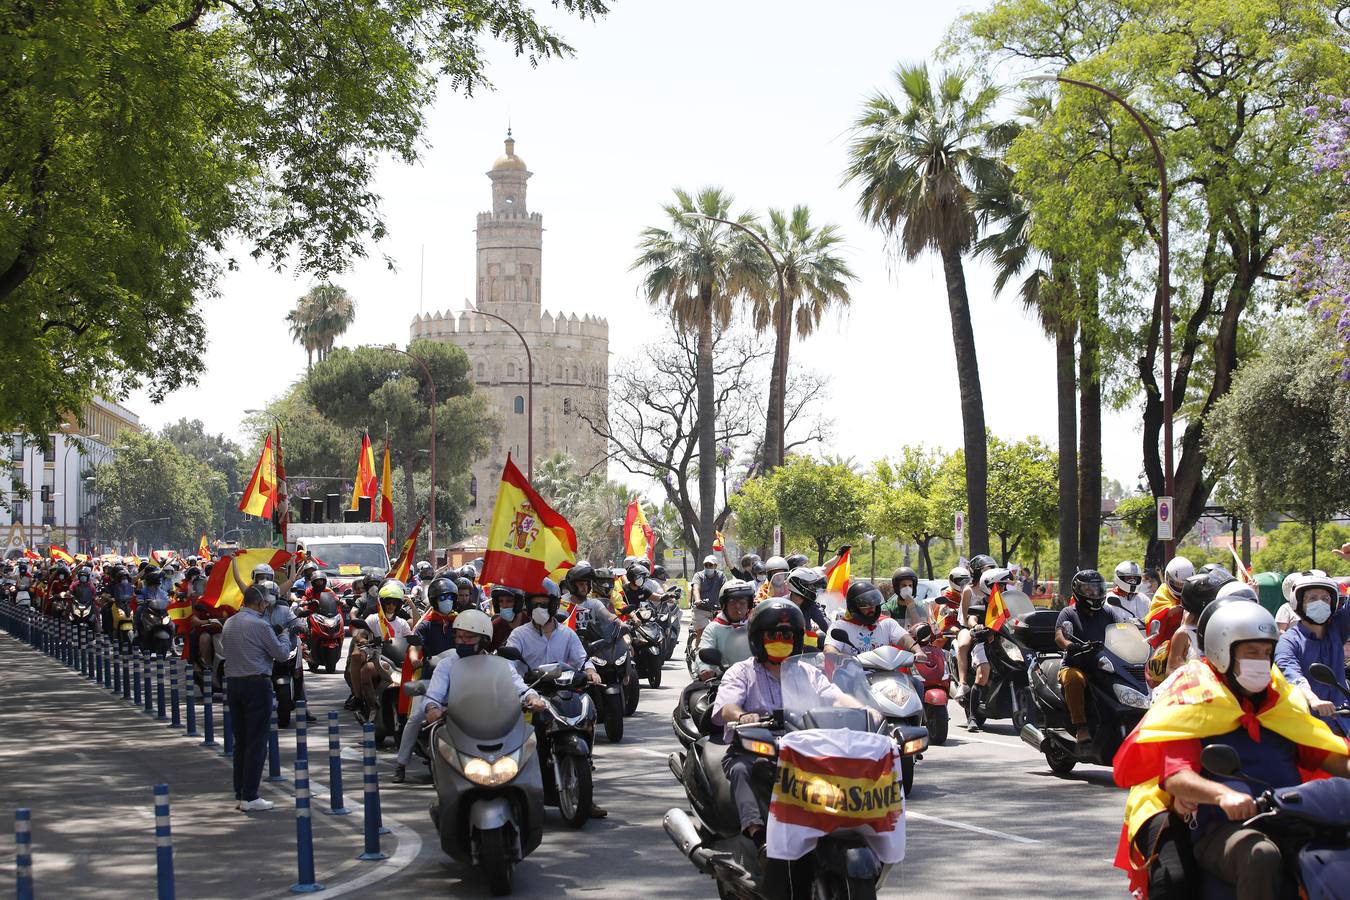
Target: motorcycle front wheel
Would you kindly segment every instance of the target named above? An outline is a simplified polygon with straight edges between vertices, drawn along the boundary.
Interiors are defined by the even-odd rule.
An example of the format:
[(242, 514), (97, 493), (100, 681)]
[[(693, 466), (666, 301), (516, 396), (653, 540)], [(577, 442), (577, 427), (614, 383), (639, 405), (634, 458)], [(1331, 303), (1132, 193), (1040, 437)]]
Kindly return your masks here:
[(640, 698), (640, 689), (639, 678), (635, 668), (630, 667), (626, 675), (623, 687), (624, 707), (624, 716), (630, 716), (636, 712)]
[(931, 745), (941, 745), (946, 742), (949, 730), (949, 714), (946, 706), (931, 705), (926, 707), (926, 720), (929, 733), (929, 741)]
[(585, 760), (575, 756), (564, 755), (557, 758), (557, 764), (559, 776), (557, 789), (560, 812), (564, 821), (569, 827), (576, 828), (582, 827), (589, 818), (592, 807), (593, 791), (592, 771)]
[(478, 837), (480, 865), (486, 875), (491, 893), (496, 896), (503, 896), (512, 893), (514, 862), (511, 857), (511, 845), (510, 836), (507, 832), (508, 826), (503, 826), (499, 828), (478, 832)]
[(876, 900), (876, 887), (874, 881), (868, 878), (853, 878), (833, 873), (818, 873), (813, 884), (812, 896), (813, 900)]
[(662, 667), (660, 662), (654, 660), (650, 663), (651, 667), (647, 676), (648, 683), (650, 688), (655, 689), (660, 688), (662, 680)]
[(624, 729), (624, 701), (622, 696), (617, 694), (604, 694), (603, 722), (606, 738), (610, 743), (617, 743), (622, 740)]

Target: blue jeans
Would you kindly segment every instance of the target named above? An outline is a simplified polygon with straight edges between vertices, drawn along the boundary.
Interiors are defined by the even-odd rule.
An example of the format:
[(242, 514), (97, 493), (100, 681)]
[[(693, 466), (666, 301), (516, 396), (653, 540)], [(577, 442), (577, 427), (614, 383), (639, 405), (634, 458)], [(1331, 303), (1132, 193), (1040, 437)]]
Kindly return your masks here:
[(233, 760), (233, 783), (236, 799), (246, 801), (257, 800), (266, 754), (274, 695), (270, 678), (254, 678), (248, 679), (230, 678), (227, 695), (235, 741)]

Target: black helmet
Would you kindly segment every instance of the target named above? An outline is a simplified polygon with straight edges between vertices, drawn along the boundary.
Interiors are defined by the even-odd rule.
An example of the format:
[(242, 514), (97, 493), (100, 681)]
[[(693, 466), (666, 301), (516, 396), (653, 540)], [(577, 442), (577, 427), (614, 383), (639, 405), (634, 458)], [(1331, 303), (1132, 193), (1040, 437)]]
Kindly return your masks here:
[(1186, 579), (1181, 592), (1181, 604), (1185, 611), (1198, 617), (1217, 599), (1219, 589), (1225, 584), (1235, 579), (1220, 567), (1206, 571), (1200, 571)]
[(312, 561), (307, 561), (301, 568), (300, 576), (303, 578), (308, 579), (312, 577), (318, 570), (318, 566)]
[(440, 577), (432, 580), (428, 586), (426, 592), (428, 602), (435, 608), (441, 598), (448, 595), (452, 597), (457, 596), (457, 587), (449, 578)]
[(129, 577), (129, 572), (126, 566), (122, 564), (117, 564), (112, 567), (111, 574), (114, 579)]
[(767, 569), (764, 563), (757, 560), (753, 565), (750, 573), (757, 579), (766, 575)]
[(668, 576), (665, 567), (661, 565), (653, 565), (651, 572), (651, 576), (657, 580), (662, 581), (666, 580)]
[(69, 578), (71, 573), (69, 567), (63, 563), (59, 563), (55, 569), (55, 573), (58, 577)]
[(309, 587), (316, 590), (317, 592), (321, 592), (327, 588), (328, 577), (323, 571), (317, 571), (308, 579)]
[(761, 562), (760, 557), (756, 554), (750, 553), (742, 556), (740, 560), (740, 569), (747, 574), (752, 572), (755, 565)]
[(156, 586), (160, 585), (162, 578), (162, 573), (157, 567), (149, 566), (142, 571), (141, 577), (144, 583), (148, 586)]
[(626, 578), (631, 583), (641, 585), (650, 577), (650, 570), (645, 562), (633, 562), (626, 565)]
[(594, 570), (593, 583), (597, 592), (604, 595), (611, 593), (615, 582), (615, 576), (613, 570), (605, 567)]
[(1217, 573), (1224, 577), (1224, 581), (1235, 580), (1231, 572), (1221, 564), (1217, 563), (1206, 563), (1195, 570), (1199, 574), (1204, 574)]
[(1105, 602), (1106, 592), (1106, 581), (1100, 572), (1094, 569), (1084, 569), (1075, 574), (1072, 583), (1072, 593), (1077, 603), (1081, 604), (1090, 610), (1100, 610)]
[[(879, 618), (884, 600), (880, 590), (867, 581), (855, 581), (849, 585), (846, 595), (846, 603), (848, 611), (855, 621), (867, 626), (873, 626)], [(870, 609), (865, 614), (863, 608)]]
[(787, 585), (789, 593), (802, 597), (805, 602), (811, 602), (815, 600), (818, 592), (825, 584), (825, 577), (820, 570), (803, 566), (798, 566), (790, 571), (788, 576)]
[(595, 577), (595, 568), (586, 560), (580, 560), (569, 569), (564, 579), (564, 583), (574, 584), (580, 581), (593, 581)]
[(772, 598), (757, 605), (751, 613), (747, 621), (747, 636), (752, 656), (762, 664), (768, 659), (764, 646), (765, 633), (790, 629), (793, 635), (793, 655), (801, 654), (805, 630), (805, 620), (801, 610), (787, 598)]
[[(184, 573), (183, 577), (186, 582), (191, 583), (202, 577), (202, 572), (197, 566), (190, 566)], [(81, 569), (81, 574), (86, 574), (90, 571), (87, 566)]]
[(790, 570), (808, 565), (809, 561), (808, 557), (804, 554), (799, 553), (790, 555), (785, 559)]
[(757, 589), (754, 584), (746, 581), (733, 579), (726, 582), (721, 587), (718, 598), (719, 605), (724, 611), (728, 602), (738, 599), (745, 599), (748, 603), (753, 604)]
[(494, 614), (500, 614), (502, 598), (509, 597), (513, 600), (513, 608), (519, 612), (523, 605), (523, 593), (518, 589), (501, 585), (496, 585), (491, 588), (490, 597)]
[(548, 597), (550, 613), (556, 615), (560, 605), (561, 595), (557, 584), (549, 578), (544, 578), (537, 589), (523, 591), (526, 603), (537, 597)]
[(905, 566), (896, 569), (891, 578), (891, 584), (894, 591), (898, 596), (901, 588), (901, 581), (907, 579), (911, 581), (915, 596), (917, 596), (919, 580), (917, 572), (911, 567)]
[(997, 564), (993, 557), (986, 554), (980, 554), (973, 557), (969, 562), (966, 568), (969, 570), (973, 583), (978, 583), (982, 573), (990, 568), (994, 568)]

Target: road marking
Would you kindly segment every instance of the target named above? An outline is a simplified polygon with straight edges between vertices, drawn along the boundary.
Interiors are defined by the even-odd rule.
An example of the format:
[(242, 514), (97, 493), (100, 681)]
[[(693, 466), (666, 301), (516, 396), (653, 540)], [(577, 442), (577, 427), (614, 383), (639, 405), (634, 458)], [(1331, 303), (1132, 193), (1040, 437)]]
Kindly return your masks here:
[(631, 749), (632, 751), (642, 753), (660, 758), (664, 760), (669, 757), (669, 752), (663, 752), (641, 747), (632, 747), (626, 749)]
[(1035, 844), (1041, 841), (979, 826), (947, 819), (919, 812), (911, 811), (907, 809), (905, 813), (906, 817), (927, 821), (992, 837), (1001, 838), (1022, 844)]

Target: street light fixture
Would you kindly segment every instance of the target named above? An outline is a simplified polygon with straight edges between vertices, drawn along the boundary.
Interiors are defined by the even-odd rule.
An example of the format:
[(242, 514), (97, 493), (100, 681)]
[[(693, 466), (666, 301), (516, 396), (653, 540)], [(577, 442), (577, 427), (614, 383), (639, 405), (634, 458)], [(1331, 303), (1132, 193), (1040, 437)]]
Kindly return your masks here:
[(426, 377), (429, 387), (431, 398), (430, 412), (431, 426), (429, 507), (430, 529), (428, 540), (428, 552), (434, 566), (436, 561), (435, 550), (436, 526), (436, 481), (437, 477), (436, 458), (437, 434), (437, 396), (435, 380), (426, 362), (419, 356), (407, 350), (401, 349), (390, 343), (384, 349), (407, 356), (418, 363)]
[[(1158, 288), (1162, 322), (1163, 381), (1162, 392), (1164, 439), (1164, 494), (1175, 502), (1174, 475), (1173, 410), (1171, 342), (1170, 259), (1169, 254), (1169, 191), (1165, 159), (1156, 136), (1142, 115), (1119, 95), (1106, 88), (1094, 83), (1071, 78), (1058, 74), (1031, 75), (1024, 80), (1031, 82), (1055, 82), (1074, 85), (1102, 94), (1125, 109), (1143, 131), (1151, 146), (1160, 181), (1159, 275)], [(1173, 540), (1164, 541), (1164, 565), (1172, 558)]]

